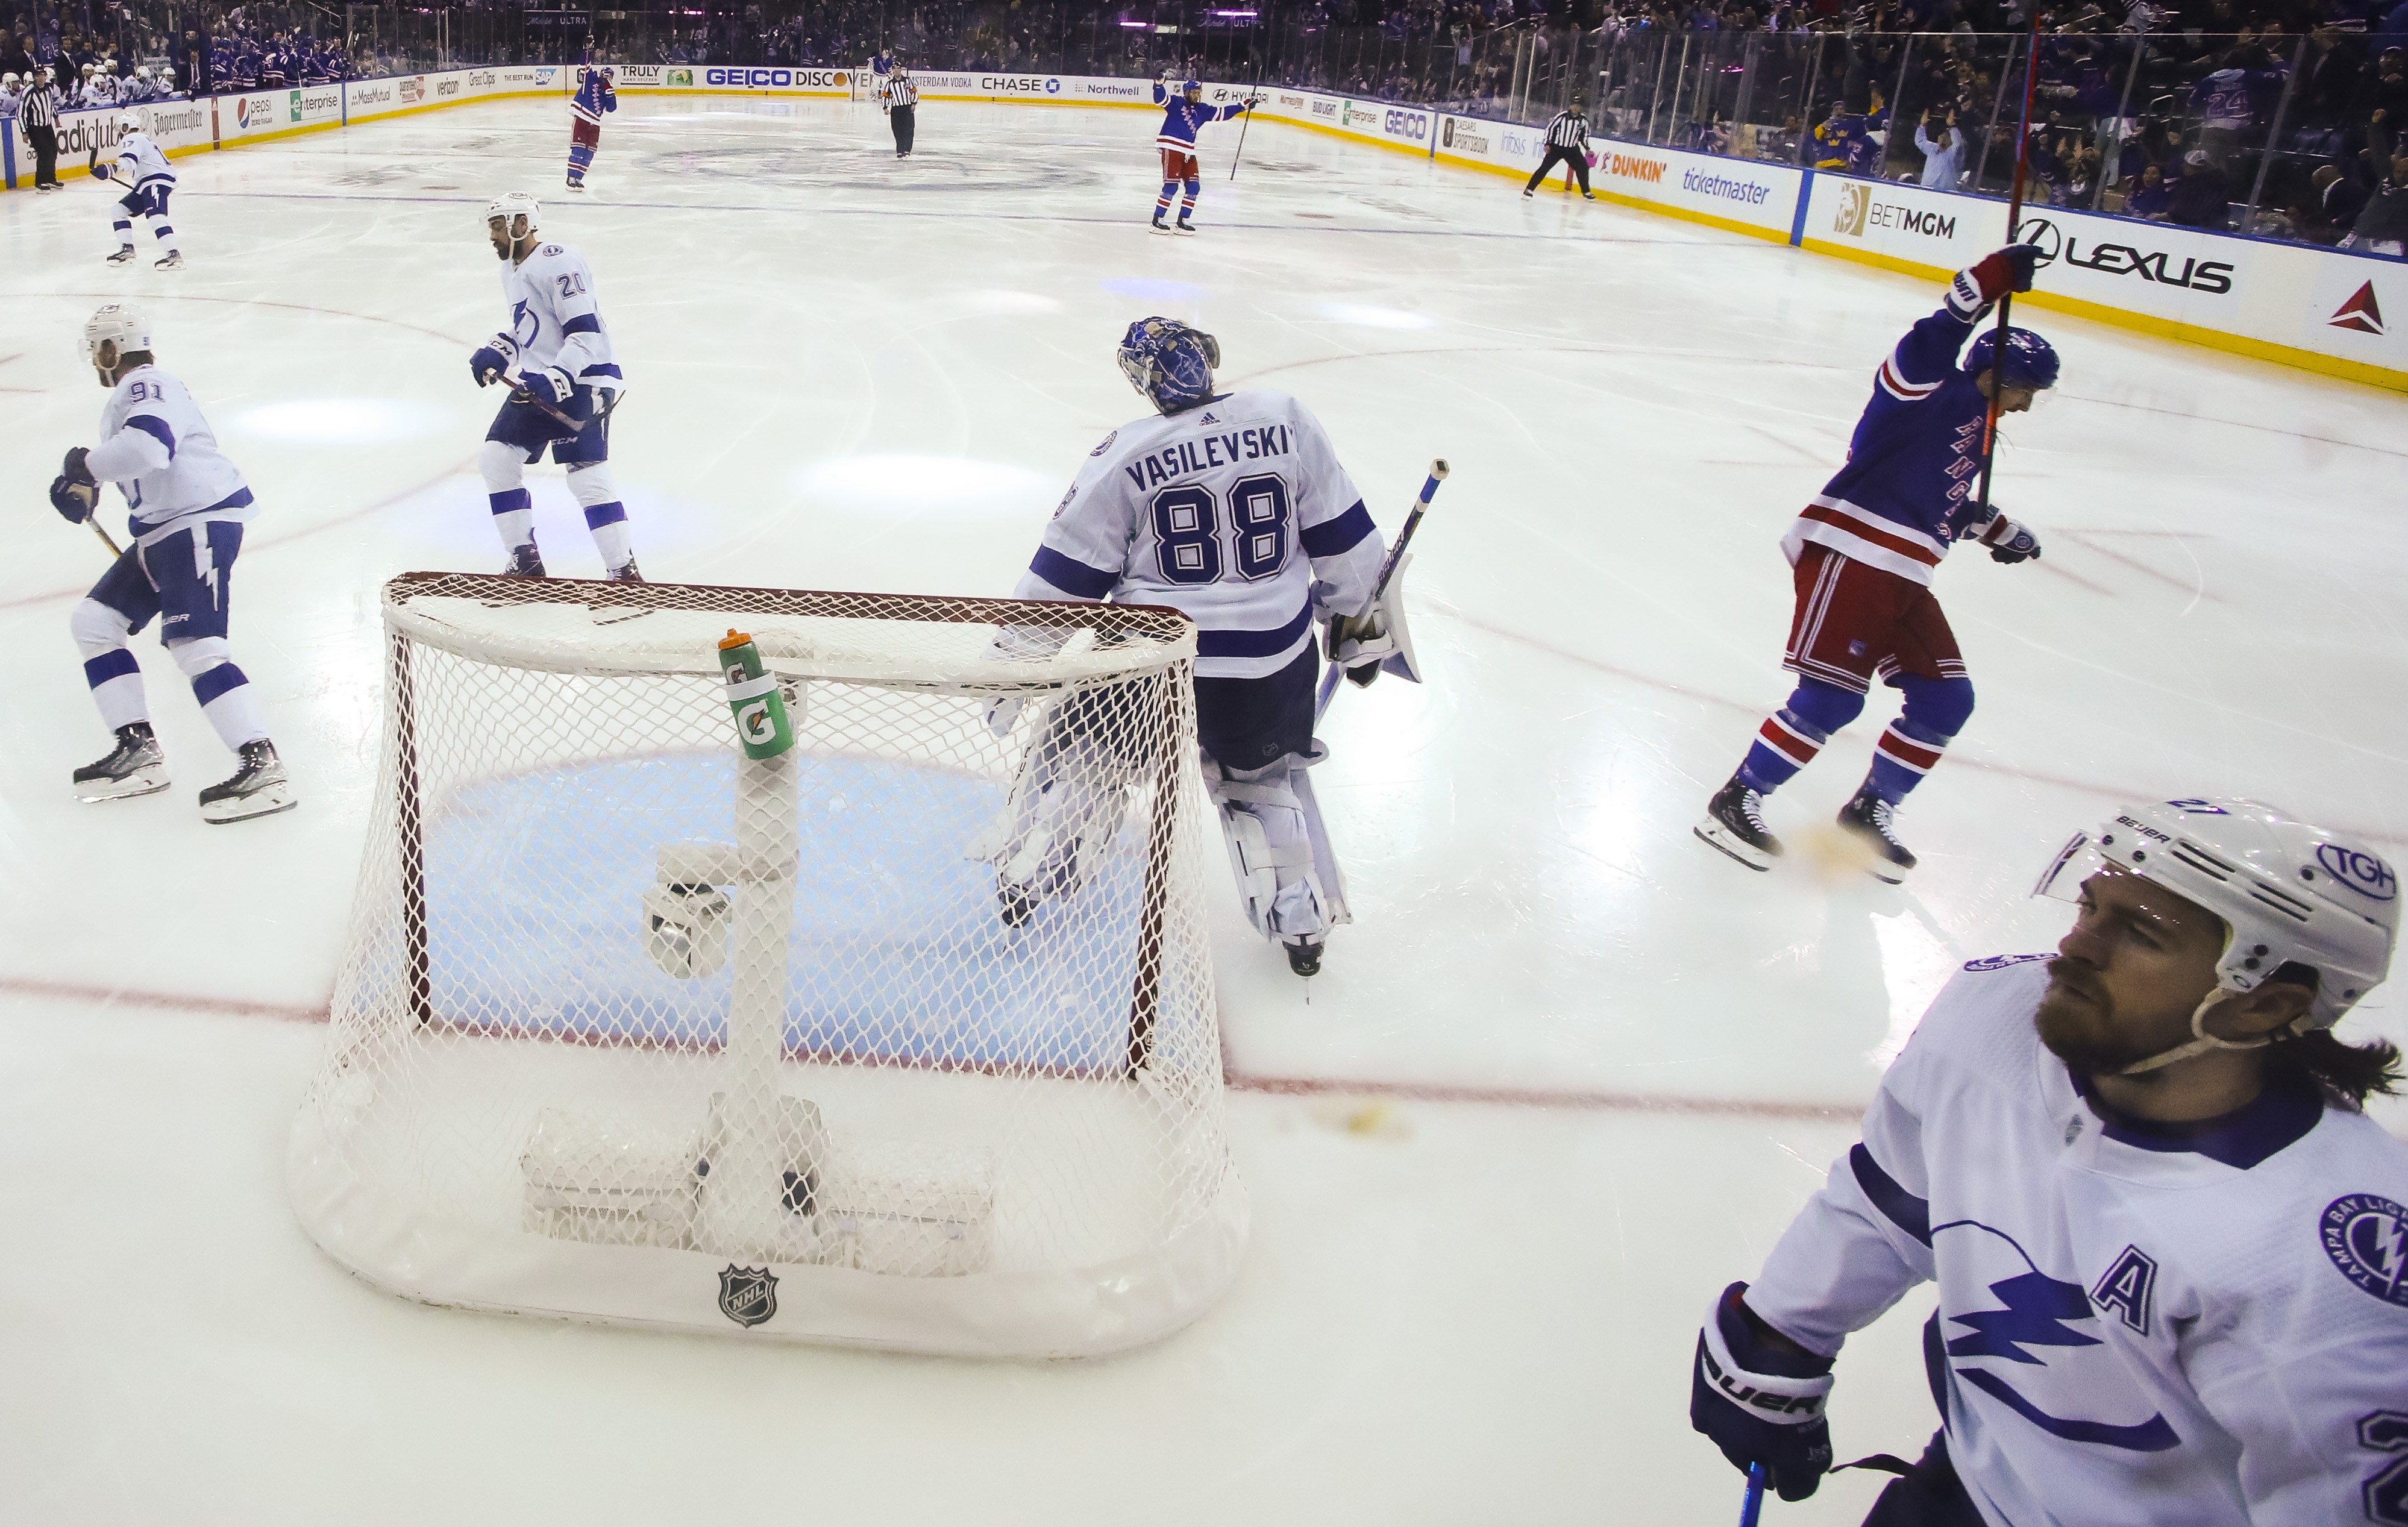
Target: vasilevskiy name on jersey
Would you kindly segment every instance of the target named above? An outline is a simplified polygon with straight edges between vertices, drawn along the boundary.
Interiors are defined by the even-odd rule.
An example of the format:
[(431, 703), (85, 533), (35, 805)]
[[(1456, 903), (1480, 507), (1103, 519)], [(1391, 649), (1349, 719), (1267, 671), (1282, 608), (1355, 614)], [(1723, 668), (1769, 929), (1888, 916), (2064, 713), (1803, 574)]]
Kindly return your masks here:
[(1140, 420), (1109, 435), (1079, 473), (1014, 593), (1020, 598), (1098, 600), (1168, 605), (1189, 615), (1199, 626), (1197, 673), (1208, 678), (1259, 678), (1280, 671), (1310, 644), (1316, 608), (1354, 616), (1368, 607), (1384, 549), (1379, 533), (1316, 419), (1291, 395), (1254, 389), (1219, 396), (1175, 415)]

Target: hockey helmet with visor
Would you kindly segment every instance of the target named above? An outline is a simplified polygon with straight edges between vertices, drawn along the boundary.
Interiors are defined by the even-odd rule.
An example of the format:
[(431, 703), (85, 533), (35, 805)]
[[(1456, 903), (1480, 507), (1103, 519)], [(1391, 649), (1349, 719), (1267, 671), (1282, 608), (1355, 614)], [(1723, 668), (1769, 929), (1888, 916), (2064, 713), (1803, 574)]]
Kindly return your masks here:
[(114, 369), (122, 356), (133, 353), (149, 352), (152, 347), (151, 330), (146, 315), (130, 305), (111, 304), (99, 308), (84, 324), (80, 340), (81, 359), (96, 369)]
[[(2075, 903), (2093, 876), (2128, 874), (2166, 888), (2220, 919), (2226, 933), (2214, 990), (2192, 1017), (2193, 1041), (2127, 1067), (2126, 1074), (2144, 1072), (2213, 1049), (2248, 1049), (2332, 1026), (2386, 976), (2397, 938), (2399, 881), (2383, 859), (2338, 834), (2298, 821), (2271, 806), (2248, 800), (2193, 798), (2127, 807), (2111, 821), (2070, 839), (2040, 878), (2033, 893)], [(2255, 1041), (2227, 1041), (2204, 1033), (2205, 1016), (2228, 993), (2247, 993), (2271, 979), (2300, 979), (2286, 967), (2306, 967), (2315, 992), (2312, 1005), (2283, 1035)]]
[[(2060, 362), (2057, 351), (2042, 336), (2029, 330), (2011, 326), (2006, 332), (2006, 361), (2000, 368), (2005, 385), (2042, 392), (2054, 388), (2059, 377)], [(1971, 377), (1992, 368), (1999, 338), (1996, 327), (1987, 327), (1971, 342), (1963, 362), (1963, 370)]]

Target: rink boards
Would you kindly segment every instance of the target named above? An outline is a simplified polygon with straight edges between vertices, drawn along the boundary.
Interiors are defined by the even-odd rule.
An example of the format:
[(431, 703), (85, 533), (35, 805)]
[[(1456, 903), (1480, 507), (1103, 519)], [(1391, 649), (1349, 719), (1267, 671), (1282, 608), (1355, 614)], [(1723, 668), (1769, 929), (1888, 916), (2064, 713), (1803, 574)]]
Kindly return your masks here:
[[(2396, 391), (2408, 391), (2408, 330), (2385, 316), (2408, 313), (2408, 262), (2388, 258), (2046, 207), (2028, 210), (2019, 235), (2043, 249), (2040, 288), (2021, 300), (2030, 306)], [(1591, 182), (1599, 199), (1937, 281), (2007, 239), (2005, 205), (1991, 198), (1598, 136)], [(170, 158), (480, 101), (568, 93), (577, 70), (557, 64), (475, 68), (134, 107)], [(1220, 105), (1260, 92), (1259, 117), (1454, 166), (1524, 179), (1543, 161), (1542, 128), (1275, 85), (1211, 82), (1206, 98)], [(632, 94), (866, 98), (876, 78), (866, 69), (748, 64), (613, 64), (620, 89)], [(1154, 109), (1150, 79), (929, 70), (914, 76), (924, 102), (970, 101)], [(117, 109), (61, 113), (60, 163), (66, 178), (115, 144)], [(0, 121), (0, 189), (30, 187), (33, 159), (16, 122)], [(1208, 157), (1235, 142), (1207, 137)]]

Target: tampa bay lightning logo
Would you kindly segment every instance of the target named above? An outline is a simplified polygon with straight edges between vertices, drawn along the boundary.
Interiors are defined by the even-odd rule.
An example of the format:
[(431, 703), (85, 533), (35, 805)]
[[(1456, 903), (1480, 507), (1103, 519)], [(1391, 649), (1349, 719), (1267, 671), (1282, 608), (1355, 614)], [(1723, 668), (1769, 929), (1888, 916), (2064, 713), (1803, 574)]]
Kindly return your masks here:
[(2328, 1205), (2319, 1220), (2319, 1237), (2326, 1253), (2342, 1274), (2364, 1292), (2392, 1304), (2408, 1307), (2408, 1208), (2390, 1199), (2369, 1193), (2350, 1193)]
[(2372, 900), (2384, 903), (2393, 900), (2397, 893), (2397, 877), (2388, 865), (2373, 854), (2335, 843), (2329, 842), (2318, 845), (2315, 857), (2318, 863), (2335, 879)]
[(1116, 429), (1108, 434), (1102, 442), (1090, 452), (1091, 456), (1099, 457), (1111, 449), (1117, 437)]
[[(2153, 1411), (2144, 1421), (2126, 1423), (2059, 1413), (2072, 1404), (2089, 1409), (2108, 1405), (2118, 1389), (2145, 1406), (2146, 1396), (2131, 1389), (2119, 1360), (2084, 1363), (2080, 1350), (2102, 1347), (2099, 1316), (2085, 1287), (2043, 1273), (2012, 1236), (1977, 1221), (1956, 1220), (1933, 1227), (1934, 1245), (1941, 1234), (1970, 1234), (1953, 1260), (1978, 1265), (2002, 1263), (2021, 1268), (1986, 1284), (1986, 1292), (1999, 1307), (1942, 1315), (1947, 1325), (1966, 1328), (1943, 1343), (1954, 1377), (2043, 1431), (2061, 1439), (2138, 1452), (2158, 1452), (2177, 1448), (2182, 1440), (2163, 1415)], [(1954, 1360), (1997, 1360), (2013, 1367), (1996, 1368)]]
[(511, 336), (522, 349), (533, 345), (540, 334), (540, 320), (530, 311), (528, 305), (523, 299), (514, 304), (511, 320)]

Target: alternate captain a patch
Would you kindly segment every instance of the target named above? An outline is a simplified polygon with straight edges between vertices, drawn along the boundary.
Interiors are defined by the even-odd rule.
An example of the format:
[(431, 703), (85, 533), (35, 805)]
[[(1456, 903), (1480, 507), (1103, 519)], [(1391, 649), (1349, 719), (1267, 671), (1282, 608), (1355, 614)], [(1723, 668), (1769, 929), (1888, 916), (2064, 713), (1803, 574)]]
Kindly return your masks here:
[(777, 1312), (776, 1290), (778, 1279), (766, 1268), (744, 1268), (732, 1263), (720, 1273), (719, 1310), (737, 1324), (749, 1329), (771, 1320)]
[(2370, 1295), (2408, 1308), (2408, 1207), (2374, 1193), (2353, 1193), (2336, 1199), (2324, 1209), (2319, 1225), (2320, 1242), (2329, 1257), (2344, 1277)]

